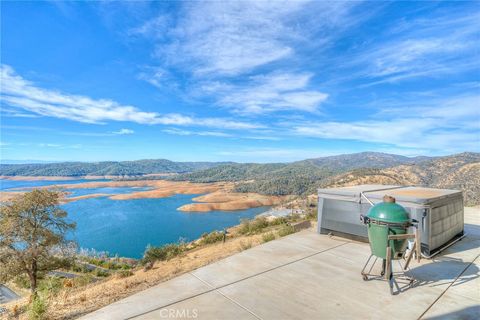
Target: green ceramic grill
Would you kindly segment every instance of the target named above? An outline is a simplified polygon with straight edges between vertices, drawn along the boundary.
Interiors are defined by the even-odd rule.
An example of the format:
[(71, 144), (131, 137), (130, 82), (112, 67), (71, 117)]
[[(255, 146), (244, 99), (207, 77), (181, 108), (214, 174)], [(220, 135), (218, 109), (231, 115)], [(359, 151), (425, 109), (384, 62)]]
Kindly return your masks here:
[[(408, 242), (408, 239), (415, 238), (417, 234), (407, 234), (408, 228), (415, 224), (409, 218), (408, 213), (405, 208), (395, 202), (394, 198), (385, 195), (383, 202), (373, 205), (366, 216), (361, 216), (361, 221), (367, 226), (369, 243), (371, 250), (371, 254), (361, 273), (364, 280), (368, 280), (377, 259), (382, 259), (382, 270), (380, 276), (384, 276), (389, 281), (390, 287), (390, 292), (394, 295), (393, 287), (396, 283), (393, 278), (392, 265), (392, 260), (399, 260), (404, 258)], [(364, 272), (373, 256), (375, 258), (369, 272)], [(410, 254), (404, 268), (406, 269), (411, 258), (412, 254)], [(413, 279), (407, 276), (402, 272), (412, 285)]]
[(391, 255), (392, 259), (400, 259), (405, 251), (407, 244), (407, 240), (388, 240), (388, 235), (393, 235), (406, 234), (410, 223), (406, 210), (401, 206), (395, 203), (387, 202), (383, 202), (377, 204), (370, 209), (366, 217), (368, 232), (368, 236), (372, 254), (382, 259), (386, 259), (387, 247), (391, 247)]

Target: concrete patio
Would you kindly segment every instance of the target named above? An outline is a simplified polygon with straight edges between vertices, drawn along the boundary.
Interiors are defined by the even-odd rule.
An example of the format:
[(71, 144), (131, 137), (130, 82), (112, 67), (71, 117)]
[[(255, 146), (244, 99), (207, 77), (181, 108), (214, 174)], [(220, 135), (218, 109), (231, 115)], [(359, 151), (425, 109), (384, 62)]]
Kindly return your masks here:
[[(387, 282), (378, 280), (363, 281), (359, 273), (370, 253), (368, 244), (320, 235), (310, 229), (258, 246), (158, 285), (112, 304), (85, 316), (81, 319), (386, 319), (478, 319), (480, 315), (480, 209), (465, 208), (465, 225), (466, 237), (431, 260), (423, 259), (420, 264), (412, 261), (410, 273), (416, 280), (413, 286), (394, 296), (390, 295)], [(393, 271), (399, 271), (399, 266), (395, 262)]]

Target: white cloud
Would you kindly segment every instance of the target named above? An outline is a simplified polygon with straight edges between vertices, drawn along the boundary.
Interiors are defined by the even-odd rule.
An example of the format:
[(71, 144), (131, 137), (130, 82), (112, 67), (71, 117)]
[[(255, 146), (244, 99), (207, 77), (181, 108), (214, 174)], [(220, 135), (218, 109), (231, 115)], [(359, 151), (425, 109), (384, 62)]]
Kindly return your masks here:
[(163, 34), (167, 34), (175, 38), (167, 45), (158, 45), (156, 49), (156, 55), (172, 65), (194, 67), (194, 74), (215, 74), (234, 75), (246, 72), (262, 65), (267, 64), (292, 55), (295, 50), (287, 43), (289, 38), (296, 36), (298, 32), (283, 22), (290, 16), (302, 8), (308, 2), (304, 1), (267, 2), (263, 1), (231, 1), (227, 2), (211, 1), (202, 3), (192, 2), (184, 3), (182, 14), (174, 25), (165, 25), (161, 16), (149, 21), (137, 29), (143, 34), (156, 38)]
[(254, 123), (249, 123), (220, 118), (198, 118), (177, 114), (169, 114), (161, 115), (155, 112), (145, 112), (133, 106), (123, 105), (111, 100), (103, 99), (93, 99), (87, 96), (75, 95), (40, 88), (16, 74), (10, 66), (1, 65), (1, 85), (0, 90), (2, 102), (12, 107), (40, 115), (65, 119), (86, 123), (100, 124), (109, 121), (118, 121), (133, 122), (141, 124), (149, 124), (180, 125), (214, 127), (229, 129), (249, 129), (263, 127)]
[(128, 129), (120, 129), (122, 130), (112, 132), (113, 134), (118, 135), (129, 135), (134, 133), (134, 130)]
[(35, 86), (30, 82), (17, 75), (11, 67), (6, 65), (2, 65), (1, 70), (1, 74), (2, 84), (1, 88), (2, 100), (11, 106), (22, 109), (45, 116), (50, 116), (88, 123), (100, 123), (107, 120), (122, 121), (129, 121), (141, 123), (152, 123), (158, 117), (155, 113), (149, 112), (143, 112), (132, 106), (124, 106), (110, 100), (103, 99), (95, 100), (85, 96), (66, 94), (51, 90), (42, 89)]
[(421, 19), (403, 22), (400, 27), (393, 28), (387, 39), (372, 45), (367, 49), (358, 53), (353, 59), (342, 64), (362, 70), (354, 73), (358, 76), (375, 79), (364, 86), (393, 82), (420, 77), (435, 77), (440, 75), (461, 73), (470, 71), (478, 66), (478, 51), (480, 47), (478, 43), (478, 23), (480, 15), (474, 12), (466, 15), (463, 11), (461, 15), (449, 12), (433, 13), (429, 19)]
[(368, 14), (353, 16), (349, 14), (361, 2), (300, 0), (292, 1), (224, 1), (182, 2), (175, 17), (160, 14), (128, 32), (130, 36), (144, 36), (154, 42), (156, 58), (166, 66), (179, 68), (197, 76), (233, 76), (247, 73), (264, 66), (295, 58), (297, 47), (307, 46), (324, 47), (340, 32), (356, 23)]
[(351, 122), (334, 121), (317, 123), (302, 123), (294, 125), (294, 133), (303, 136), (340, 140), (354, 140), (368, 142), (380, 143), (403, 148), (414, 148), (434, 150), (441, 150), (445, 152), (456, 152), (460, 150), (480, 150), (480, 111), (479, 107), (480, 95), (462, 97), (447, 99), (443, 101), (432, 101), (432, 105), (411, 107), (405, 106), (381, 112), (381, 119), (389, 118), (389, 120), (363, 120)]
[(226, 133), (222, 132), (208, 131), (191, 131), (172, 128), (168, 129), (161, 130), (165, 133), (172, 134), (170, 135), (190, 136), (195, 135), (200, 136), (204, 136), (225, 137), (230, 137), (233, 135)]
[(302, 112), (316, 112), (329, 95), (311, 84), (314, 73), (301, 71), (313, 57), (302, 55), (303, 47), (315, 48), (316, 54), (321, 54), (341, 32), (363, 19), (367, 14), (351, 16), (351, 12), (361, 2), (278, 1), (211, 1), (209, 2), (184, 2), (175, 18), (170, 19), (160, 15), (131, 30), (130, 35), (142, 35), (151, 40), (154, 45), (157, 59), (162, 67), (140, 72), (140, 78), (159, 88), (164, 88), (166, 79), (171, 83), (175, 81), (166, 70), (176, 70), (192, 76), (187, 83), (180, 81), (185, 85), (188, 98), (212, 99), (213, 106), (227, 109), (235, 114), (252, 115), (271, 113), (279, 111)]
[[(79, 149), (83, 146), (79, 144), (68, 145), (53, 143), (40, 143), (35, 145), (38, 147), (43, 148), (49, 148), (68, 149)], [(27, 143), (21, 143), (23, 144), (18, 144), (24, 146), (28, 146), (31, 144)]]
[[(315, 112), (328, 95), (309, 84), (313, 73), (293, 71), (297, 65), (307, 63), (312, 57), (301, 56), (303, 47), (315, 48), (315, 53), (319, 54), (332, 43), (334, 38), (345, 29), (360, 21), (364, 17), (349, 15), (360, 2), (279, 1), (278, 1), (210, 1), (206, 2), (183, 2), (175, 18), (167, 17), (162, 14), (131, 30), (129, 34), (135, 36), (141, 35), (151, 40), (155, 48), (155, 53), (161, 67), (142, 71), (138, 77), (159, 88), (165, 87), (165, 80), (175, 81), (167, 70), (176, 69), (193, 77), (186, 85), (186, 90), (196, 98), (213, 98), (214, 106), (227, 107), (237, 114), (254, 114), (280, 111)], [(239, 76), (247, 76), (248, 82)]]
[(214, 93), (218, 98), (217, 105), (227, 107), (237, 113), (246, 114), (254, 114), (270, 112), (282, 110), (293, 110), (309, 112), (313, 112), (317, 111), (320, 104), (327, 99), (328, 95), (319, 91), (309, 89), (309, 84), (312, 74), (308, 73), (274, 73), (265, 75), (250, 77), (247, 82), (243, 84), (233, 85), (224, 84), (217, 82), (207, 83), (200, 87), (203, 93)]
[(61, 145), (60, 144), (46, 143), (41, 143), (37, 145), (40, 147), (50, 147), (54, 148), (61, 147)]

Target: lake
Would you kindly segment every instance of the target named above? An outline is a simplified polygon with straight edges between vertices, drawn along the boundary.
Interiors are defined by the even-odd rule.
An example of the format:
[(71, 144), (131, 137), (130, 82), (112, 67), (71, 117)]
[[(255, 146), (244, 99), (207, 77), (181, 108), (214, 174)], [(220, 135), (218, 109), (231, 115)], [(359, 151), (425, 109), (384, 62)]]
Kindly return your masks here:
[[(113, 255), (117, 254), (124, 257), (141, 258), (147, 245), (159, 245), (176, 242), (182, 238), (188, 241), (200, 237), (202, 233), (218, 230), (236, 225), (244, 218), (252, 218), (269, 209), (264, 207), (235, 211), (214, 211), (203, 213), (181, 212), (176, 209), (185, 204), (191, 203), (193, 198), (200, 195), (186, 195), (182, 194), (165, 198), (151, 199), (111, 200), (107, 197), (93, 198), (76, 201), (61, 205), (68, 213), (69, 221), (77, 222), (77, 229), (69, 237), (77, 242), (82, 248), (108, 252)], [(52, 181), (24, 181), (0, 180), (0, 190), (58, 184), (65, 184), (85, 182), (92, 180)], [(74, 196), (97, 193), (115, 194), (143, 190), (147, 188), (136, 188), (122, 187), (115, 188), (68, 189)]]

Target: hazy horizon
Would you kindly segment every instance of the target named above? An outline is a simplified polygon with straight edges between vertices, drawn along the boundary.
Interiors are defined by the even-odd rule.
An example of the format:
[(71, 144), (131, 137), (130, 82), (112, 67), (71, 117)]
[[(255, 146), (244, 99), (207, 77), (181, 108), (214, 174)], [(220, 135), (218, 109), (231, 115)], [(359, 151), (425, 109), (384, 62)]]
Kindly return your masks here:
[[(88, 161), (66, 160), (50, 160), (52, 161), (45, 160), (41, 160), (29, 159), (25, 160), (17, 159), (0, 159), (0, 164), (47, 164), (52, 163), (75, 162), (83, 162), (87, 163), (104, 162), (113, 162), (134, 161), (157, 160), (167, 160), (175, 162), (221, 162), (244, 163), (270, 163), (266, 162), (255, 161), (251, 162), (230, 160), (220, 161), (213, 161), (191, 160), (179, 161), (166, 158), (138, 158), (140, 159), (124, 160), (113, 159), (107, 160), (94, 160)], [(315, 157), (308, 158), (304, 158), (292, 161), (278, 161), (278, 163), (285, 163), (318, 158), (330, 157), (333, 156), (350, 155), (362, 153), (380, 153), (398, 156), (403, 156), (408, 158), (425, 157), (439, 157), (465, 153), (477, 153), (472, 151), (465, 151), (457, 153), (452, 154), (448, 154), (437, 156), (422, 155), (412, 156), (406, 156), (398, 154), (394, 154), (382, 152), (368, 151), (360, 151), (362, 152), (344, 153), (327, 155)]]

